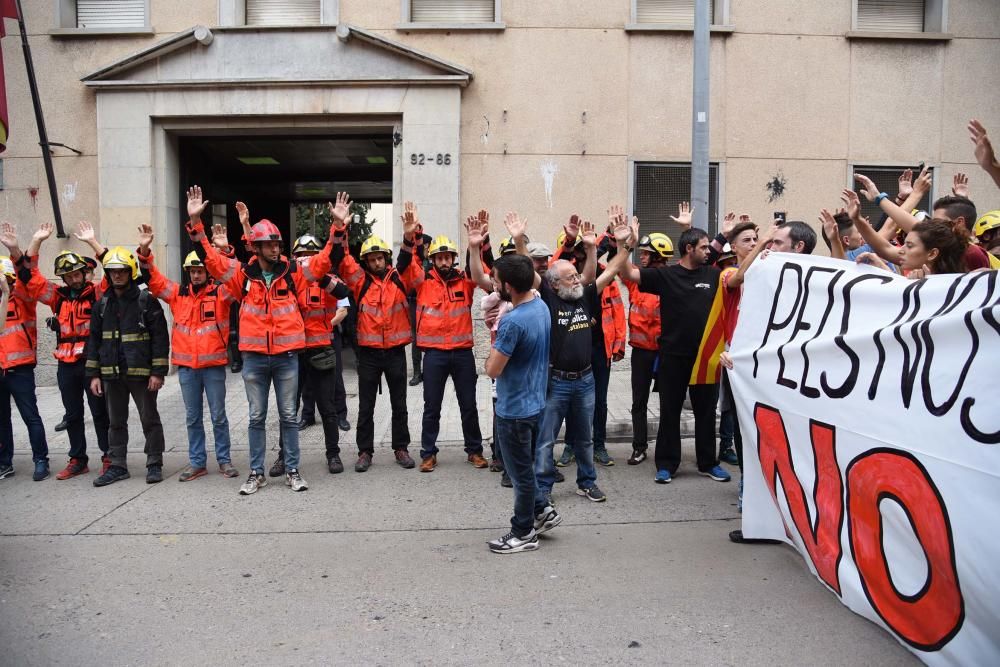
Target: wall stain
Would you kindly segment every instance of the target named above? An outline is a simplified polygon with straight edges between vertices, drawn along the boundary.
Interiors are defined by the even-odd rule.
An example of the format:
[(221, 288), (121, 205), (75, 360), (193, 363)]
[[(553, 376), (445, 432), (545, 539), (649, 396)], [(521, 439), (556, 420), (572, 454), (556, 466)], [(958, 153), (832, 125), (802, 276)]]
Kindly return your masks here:
[(768, 193), (768, 203), (772, 203), (781, 198), (784, 194), (787, 187), (787, 181), (780, 169), (766, 184), (765, 189)]

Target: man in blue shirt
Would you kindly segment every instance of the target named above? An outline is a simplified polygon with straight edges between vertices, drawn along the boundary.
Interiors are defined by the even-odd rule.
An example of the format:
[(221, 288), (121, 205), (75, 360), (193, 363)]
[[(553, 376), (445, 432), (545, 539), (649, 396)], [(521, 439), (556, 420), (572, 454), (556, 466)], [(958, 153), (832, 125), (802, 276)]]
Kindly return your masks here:
[[(503, 256), (494, 264), (492, 278), (494, 289), (513, 307), (501, 318), (495, 342), (485, 365), (486, 374), (497, 381), (496, 426), (497, 438), (505, 468), (513, 483), (515, 498), (511, 532), (487, 544), (493, 553), (513, 553), (536, 550), (538, 546), (538, 535), (556, 526), (562, 519), (543, 498), (536, 498), (536, 483), (533, 469), (535, 444), (538, 437), (540, 416), (545, 406), (549, 357), (550, 319), (548, 309), (532, 289), (536, 276), (531, 260), (526, 256), (509, 254)], [(468, 223), (470, 250), (470, 267), (474, 280), (483, 273), (478, 249), (487, 230), (485, 222), (470, 218)]]

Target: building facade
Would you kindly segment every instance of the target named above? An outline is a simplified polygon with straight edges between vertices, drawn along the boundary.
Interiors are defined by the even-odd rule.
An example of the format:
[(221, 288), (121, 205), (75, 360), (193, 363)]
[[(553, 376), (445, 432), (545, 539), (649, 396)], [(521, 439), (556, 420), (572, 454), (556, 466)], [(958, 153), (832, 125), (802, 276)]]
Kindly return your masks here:
[[(50, 141), (68, 146), (51, 148), (66, 231), (82, 218), (94, 223), (104, 244), (133, 246), (137, 224), (150, 222), (158, 232), (154, 249), (171, 275), (178, 276), (187, 241), (181, 231), (184, 187), (203, 184), (217, 219), (235, 230), (234, 200), (246, 200), (255, 219), (266, 215), (290, 229), (291, 203), (324, 201), (346, 188), (359, 200), (391, 204), (396, 222), (405, 199), (417, 202), (428, 233), (461, 237), (461, 219), (483, 207), (492, 213), (494, 236), (502, 235), (502, 213), (515, 209), (528, 218), (530, 237), (550, 243), (572, 212), (603, 224), (609, 203), (624, 203), (647, 229), (677, 233), (668, 218), (688, 195), (692, 104), (692, 0), (140, 0), (23, 0), (23, 4)], [(1000, 137), (1000, 3), (995, 0), (713, 0), (711, 46), (711, 227), (727, 209), (769, 220), (776, 210), (815, 224), (819, 208), (834, 206), (856, 168), (893, 186), (899, 170), (923, 162), (935, 168), (935, 196), (948, 192), (954, 172), (968, 173), (973, 197), (983, 210), (1000, 208), (1000, 196), (975, 163), (964, 126), (974, 116)], [(3, 217), (18, 223), (23, 242), (52, 215), (18, 33), (9, 20), (3, 44), (11, 136), (2, 160)], [(62, 248), (82, 248), (74, 239), (47, 242), (42, 267)]]

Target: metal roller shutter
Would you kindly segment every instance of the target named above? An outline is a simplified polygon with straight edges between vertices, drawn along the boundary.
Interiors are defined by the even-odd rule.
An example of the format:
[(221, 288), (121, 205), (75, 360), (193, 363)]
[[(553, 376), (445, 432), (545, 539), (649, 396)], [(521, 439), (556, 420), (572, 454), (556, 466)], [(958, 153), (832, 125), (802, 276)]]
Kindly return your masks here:
[(857, 0), (857, 30), (884, 32), (922, 32), (924, 28), (925, 6), (924, 0)]
[(246, 0), (246, 24), (259, 26), (278, 25), (287, 25), (319, 24), (321, 20), (321, 0)]
[(491, 23), (495, 21), (495, 0), (411, 0), (411, 22), (442, 23)]
[[(676, 245), (681, 232), (680, 227), (669, 218), (678, 214), (678, 206), (681, 202), (690, 201), (691, 187), (691, 164), (638, 163), (635, 167), (633, 214), (639, 218), (641, 233), (662, 232), (668, 235)], [(711, 163), (709, 169), (709, 232), (714, 236), (714, 230), (718, 229), (718, 214), (717, 210), (719, 175), (718, 163)]]
[(77, 0), (77, 28), (117, 28), (142, 27), (146, 25), (144, 0)]
[[(694, 16), (695, 0), (636, 0), (636, 22), (642, 24), (659, 24), (690, 25), (694, 24)], [(714, 24), (714, 2), (712, 2), (710, 10), (711, 16), (710, 22)]]

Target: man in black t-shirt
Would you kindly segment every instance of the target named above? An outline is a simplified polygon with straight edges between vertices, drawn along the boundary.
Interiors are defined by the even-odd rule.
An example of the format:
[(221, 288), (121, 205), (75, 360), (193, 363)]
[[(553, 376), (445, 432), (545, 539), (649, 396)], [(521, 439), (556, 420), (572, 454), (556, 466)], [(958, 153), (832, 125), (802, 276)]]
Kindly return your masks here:
[(662, 329), (658, 375), (661, 421), (656, 440), (655, 461), (657, 468), (656, 483), (670, 483), (679, 465), (681, 456), (680, 419), (685, 393), (690, 395), (695, 421), (695, 440), (699, 473), (720, 481), (729, 481), (730, 476), (719, 464), (715, 443), (715, 416), (718, 397), (717, 384), (691, 384), (701, 340), (716, 295), (720, 270), (707, 264), (710, 253), (708, 234), (703, 230), (692, 228), (682, 233), (678, 243), (681, 258), (677, 264), (653, 268), (639, 269), (630, 265), (623, 270), (623, 275), (640, 285), (640, 291), (659, 295)]
[[(555, 477), (555, 470), (552, 452), (559, 425), (565, 420), (567, 439), (576, 448), (578, 494), (595, 502), (606, 501), (606, 495), (596, 486), (596, 471), (593, 460), (592, 424), (595, 401), (595, 383), (591, 365), (593, 329), (601, 325), (600, 292), (612, 281), (627, 259), (628, 252), (623, 253), (609, 264), (600, 277), (596, 279), (596, 236), (592, 223), (585, 221), (578, 226), (588, 257), (584, 275), (580, 276), (572, 262), (557, 260), (537, 283), (543, 300), (549, 309), (551, 318), (550, 366), (545, 409), (542, 414), (535, 454), (535, 472), (539, 497), (549, 499)], [(612, 207), (616, 237), (623, 247), (630, 247), (632, 232), (620, 208)], [(508, 228), (520, 254), (527, 254), (523, 240), (524, 224), (519, 220), (513, 226), (508, 215)]]

